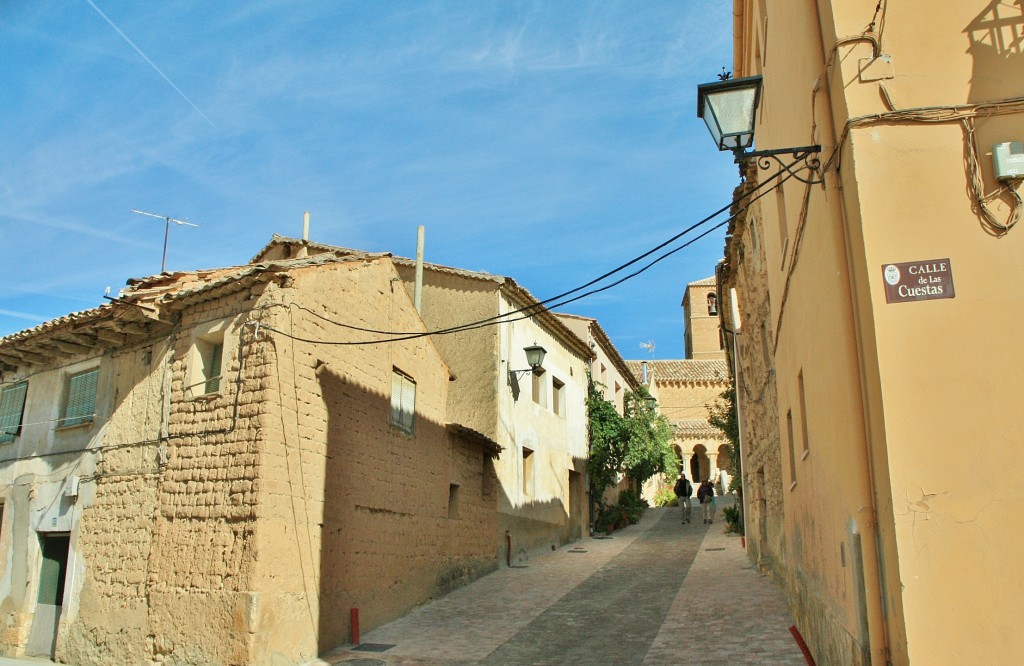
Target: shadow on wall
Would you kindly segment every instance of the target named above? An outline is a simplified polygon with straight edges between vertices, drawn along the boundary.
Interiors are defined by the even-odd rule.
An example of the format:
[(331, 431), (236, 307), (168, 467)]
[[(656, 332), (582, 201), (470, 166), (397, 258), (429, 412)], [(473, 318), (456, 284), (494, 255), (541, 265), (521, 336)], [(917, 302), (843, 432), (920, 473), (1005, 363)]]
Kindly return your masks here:
[(327, 445), (320, 550), (318, 646), (321, 652), (350, 640), (350, 610), (357, 607), (363, 631), (398, 617), (422, 603), (441, 596), (497, 568), (494, 543), (497, 530), (497, 482), (492, 458), (481, 444), (449, 431), (445, 426), (418, 415), (411, 435), (391, 424), (391, 402), (323, 366), (317, 373), (327, 413)]
[(969, 39), (968, 53), (973, 57), (973, 67), (968, 102), (981, 103), (1024, 95), (1024, 0), (1003, 1), (994, 0), (964, 29)]
[[(529, 559), (532, 552), (548, 551), (579, 539), (589, 531), (590, 512), (589, 497), (585, 484), (586, 459), (573, 457), (571, 469), (561, 469), (550, 467), (547, 471), (551, 479), (559, 480), (559, 487), (566, 488), (566, 500), (556, 497), (544, 500), (530, 500), (528, 492), (512, 495), (507, 487), (497, 486), (500, 496), (498, 506), (511, 507), (510, 512), (498, 512), (498, 539), (497, 556), (501, 566), (520, 564)], [(524, 478), (527, 474), (528, 462), (524, 460), (522, 471)], [(517, 455), (516, 451), (506, 450), (501, 455)]]
[[(322, 525), (309, 525), (311, 533), (319, 530), (319, 578), (313, 585), (318, 592), (317, 642), (320, 653), (351, 640), (351, 609), (358, 608), (360, 627), (363, 632), (402, 616), (423, 603), (442, 596), (502, 566), (524, 560), (530, 550), (561, 545), (582, 536), (587, 520), (587, 497), (584, 484), (585, 459), (573, 459), (571, 470), (563, 470), (568, 484), (568, 505), (560, 499), (527, 502), (517, 507), (512, 514), (498, 513), (498, 506), (508, 506), (508, 494), (498, 481), (493, 458), (482, 438), (453, 430), (418, 413), (412, 435), (391, 424), (391, 397), (378, 394), (324, 365), (316, 373), (327, 417)], [(512, 553), (507, 552), (506, 529), (512, 533)], [(293, 520), (306, 520), (300, 512)]]

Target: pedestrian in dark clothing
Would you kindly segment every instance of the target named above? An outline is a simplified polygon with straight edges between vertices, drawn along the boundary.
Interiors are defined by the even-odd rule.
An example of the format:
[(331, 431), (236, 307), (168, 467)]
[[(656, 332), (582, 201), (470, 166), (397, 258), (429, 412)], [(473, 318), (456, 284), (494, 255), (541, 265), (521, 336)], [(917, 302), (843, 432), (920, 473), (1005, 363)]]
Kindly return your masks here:
[(691, 514), (691, 497), (693, 490), (692, 486), (684, 474), (681, 471), (674, 487), (674, 492), (679, 501), (679, 504), (682, 509), (682, 523), (689, 523)]
[(704, 523), (707, 524), (713, 523), (713, 510), (714, 490), (713, 486), (709, 480), (705, 479), (698, 488), (697, 495), (698, 500), (702, 506)]

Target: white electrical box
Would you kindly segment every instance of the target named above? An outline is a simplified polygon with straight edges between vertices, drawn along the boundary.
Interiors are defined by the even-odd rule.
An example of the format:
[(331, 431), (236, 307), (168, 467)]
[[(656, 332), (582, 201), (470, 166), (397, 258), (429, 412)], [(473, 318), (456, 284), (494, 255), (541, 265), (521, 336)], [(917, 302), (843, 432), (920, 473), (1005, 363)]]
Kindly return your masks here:
[(79, 490), (80, 478), (76, 475), (68, 476), (65, 482), (64, 495), (71, 498), (77, 498), (79, 494)]
[(1024, 142), (1008, 142), (993, 145), (993, 165), (995, 178), (999, 180), (1010, 180), (1024, 178)]

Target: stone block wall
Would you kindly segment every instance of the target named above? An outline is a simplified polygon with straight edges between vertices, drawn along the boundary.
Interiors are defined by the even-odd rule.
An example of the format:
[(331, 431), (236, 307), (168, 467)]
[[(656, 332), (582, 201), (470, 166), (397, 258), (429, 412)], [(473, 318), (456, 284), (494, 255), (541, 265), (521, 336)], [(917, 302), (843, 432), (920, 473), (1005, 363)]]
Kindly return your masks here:
[[(786, 578), (784, 532), (784, 478), (782, 465), (777, 396), (775, 381), (773, 327), (763, 242), (757, 243), (751, 239), (765, 237), (761, 228), (751, 230), (751, 225), (760, 226), (757, 206), (752, 212), (739, 216), (731, 226), (726, 248), (727, 269), (722, 286), (723, 295), (734, 287), (740, 295), (741, 332), (738, 342), (740, 376), (737, 381), (746, 459), (744, 484), (749, 515), (745, 516), (745, 529), (751, 555), (763, 570), (768, 570), (777, 581)], [(733, 193), (737, 197), (756, 184), (756, 172)]]

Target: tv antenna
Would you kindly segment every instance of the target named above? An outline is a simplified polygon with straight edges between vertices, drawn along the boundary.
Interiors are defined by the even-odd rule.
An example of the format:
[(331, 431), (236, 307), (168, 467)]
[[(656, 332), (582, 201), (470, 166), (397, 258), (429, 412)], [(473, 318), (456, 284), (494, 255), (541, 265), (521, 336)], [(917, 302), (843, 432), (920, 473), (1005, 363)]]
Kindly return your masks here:
[(135, 209), (131, 209), (129, 212), (164, 220), (165, 222), (165, 235), (163, 249), (163, 255), (161, 267), (161, 273), (165, 272), (166, 261), (169, 233), (169, 229), (172, 222), (179, 226), (183, 226), (199, 227), (199, 225), (190, 222), (186, 220), (181, 220), (166, 216), (151, 213)]
[(645, 342), (640, 342), (639, 345), (640, 347), (649, 351), (652, 358), (654, 357), (655, 347), (655, 341), (652, 339)]

